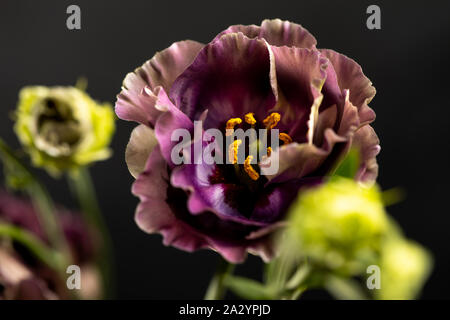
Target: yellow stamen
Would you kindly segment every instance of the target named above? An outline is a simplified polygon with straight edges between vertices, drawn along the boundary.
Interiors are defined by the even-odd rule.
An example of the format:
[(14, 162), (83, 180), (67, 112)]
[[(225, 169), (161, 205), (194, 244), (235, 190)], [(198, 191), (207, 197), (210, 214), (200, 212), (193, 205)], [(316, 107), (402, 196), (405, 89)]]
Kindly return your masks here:
[(254, 113), (247, 113), (244, 118), (246, 123), (250, 124), (251, 125), (257, 124), (255, 123), (257, 122), (256, 119), (254, 117)]
[(267, 117), (263, 120), (263, 124), (265, 125), (268, 130), (273, 129), (278, 123), (281, 119), (281, 115), (279, 113), (273, 112), (275, 113), (272, 113)]
[(252, 155), (249, 155), (246, 159), (244, 163), (244, 169), (251, 179), (255, 181), (259, 179), (259, 175), (254, 169), (251, 164), (253, 157)]
[(270, 156), (272, 152), (272, 148), (270, 147), (268, 147), (267, 150), (267, 156)]
[(240, 118), (232, 118), (228, 120), (226, 124), (226, 136), (229, 136), (233, 134), (233, 130), (235, 126), (243, 122), (242, 121)]
[(229, 162), (233, 164), (236, 164), (238, 160), (238, 149), (242, 142), (243, 141), (239, 139), (234, 141), (233, 142), (229, 147), (228, 154)]
[(291, 137), (288, 134), (284, 133), (280, 133), (279, 135), (279, 139), (283, 141), (284, 145), (291, 143), (293, 141)]

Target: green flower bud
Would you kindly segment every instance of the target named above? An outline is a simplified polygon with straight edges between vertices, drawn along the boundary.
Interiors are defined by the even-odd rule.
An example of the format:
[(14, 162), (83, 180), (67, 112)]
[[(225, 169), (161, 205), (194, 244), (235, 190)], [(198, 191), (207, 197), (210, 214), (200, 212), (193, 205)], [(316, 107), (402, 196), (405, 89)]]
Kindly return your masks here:
[(115, 129), (114, 114), (110, 104), (98, 104), (83, 91), (74, 87), (51, 87), (36, 86), (23, 88), (19, 95), (19, 102), (16, 114), (17, 118), (15, 126), (15, 131), (20, 141), (30, 155), (34, 165), (45, 168), (50, 174), (57, 175), (62, 171), (74, 169), (92, 162), (109, 158), (112, 153), (108, 147)]
[(410, 299), (414, 299), (421, 289), (431, 271), (432, 263), (431, 255), (421, 246), (411, 241), (401, 238), (392, 238), (384, 244), (381, 253), (380, 263), (381, 281), (381, 288), (375, 291), (375, 296), (379, 299), (394, 299), (399, 300)]
[(371, 261), (375, 261), (383, 236), (389, 224), (381, 198), (381, 194), (376, 186), (364, 186), (349, 179), (337, 178), (317, 188), (303, 192), (290, 209), (290, 232), (291, 236), (300, 248), (302, 254), (308, 257), (312, 263), (326, 269), (350, 275), (361, 273)]

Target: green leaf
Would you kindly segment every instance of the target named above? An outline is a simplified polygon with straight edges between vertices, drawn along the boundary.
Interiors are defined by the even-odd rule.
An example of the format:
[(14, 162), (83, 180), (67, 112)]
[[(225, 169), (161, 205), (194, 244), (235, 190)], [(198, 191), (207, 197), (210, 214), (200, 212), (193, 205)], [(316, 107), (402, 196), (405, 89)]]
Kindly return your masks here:
[(296, 271), (286, 284), (286, 288), (289, 289), (294, 289), (300, 287), (307, 279), (311, 272), (311, 266), (307, 263), (303, 263), (305, 264), (300, 265)]
[(335, 171), (333, 175), (334, 176), (339, 176), (353, 179), (355, 176), (360, 166), (360, 155), (358, 150), (354, 148), (352, 148), (344, 158), (341, 163)]
[(226, 286), (238, 296), (244, 299), (251, 300), (271, 300), (276, 299), (277, 295), (275, 291), (269, 287), (267, 287), (261, 283), (254, 280), (243, 277), (235, 276), (227, 276), (224, 282)]
[(290, 300), (298, 300), (300, 297), (308, 288), (306, 285), (299, 286), (296, 290), (294, 290), (288, 298)]

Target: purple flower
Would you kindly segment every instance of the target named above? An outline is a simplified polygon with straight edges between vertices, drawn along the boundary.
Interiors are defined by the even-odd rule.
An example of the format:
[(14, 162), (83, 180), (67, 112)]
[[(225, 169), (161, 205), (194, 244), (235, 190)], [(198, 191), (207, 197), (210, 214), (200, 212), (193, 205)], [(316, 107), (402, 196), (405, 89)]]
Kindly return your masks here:
[[(356, 62), (332, 50), (316, 49), (316, 39), (300, 25), (278, 20), (264, 20), (261, 26), (231, 26), (206, 45), (191, 40), (173, 43), (126, 77), (116, 103), (116, 113), (122, 119), (140, 123), (132, 133), (126, 152), (126, 160), (131, 173), (137, 179), (131, 191), (141, 199), (135, 218), (140, 228), (149, 233), (159, 232), (163, 235), (164, 243), (188, 251), (210, 247), (231, 262), (243, 262), (248, 251), (268, 260), (274, 255), (270, 234), (281, 225), (287, 209), (302, 187), (319, 182), (337, 166), (341, 159), (352, 146), (360, 150), (362, 162), (356, 179), (369, 182), (376, 179), (378, 168), (375, 158), (380, 149), (378, 139), (370, 124), (375, 118), (375, 114), (368, 104), (375, 94), (375, 90)], [(203, 138), (207, 129), (217, 129), (224, 133), (226, 129), (278, 129), (280, 147), (275, 150), (267, 149), (269, 160), (275, 153), (280, 161), (277, 174), (266, 174), (260, 160), (255, 164), (250, 157), (242, 164), (175, 164), (170, 154), (178, 142), (170, 139), (174, 130), (184, 128), (194, 135), (194, 121), (202, 120)], [(242, 141), (223, 151), (225, 158), (245, 151)]]
[[(61, 279), (56, 270), (51, 269), (39, 260), (22, 244), (14, 240), (0, 237), (0, 299), (69, 299), (70, 294), (66, 286), (65, 279)], [(96, 249), (92, 235), (87, 227), (78, 215), (63, 209), (58, 209), (58, 215), (60, 219), (59, 223), (66, 238), (74, 264), (80, 266), (83, 284), (80, 293), (83, 298), (95, 298), (100, 296), (100, 286), (98, 274), (94, 264)], [(11, 196), (5, 192), (0, 190), (0, 224), (14, 225), (29, 232), (40, 240), (46, 245), (50, 244), (39, 221), (37, 213), (29, 200)]]

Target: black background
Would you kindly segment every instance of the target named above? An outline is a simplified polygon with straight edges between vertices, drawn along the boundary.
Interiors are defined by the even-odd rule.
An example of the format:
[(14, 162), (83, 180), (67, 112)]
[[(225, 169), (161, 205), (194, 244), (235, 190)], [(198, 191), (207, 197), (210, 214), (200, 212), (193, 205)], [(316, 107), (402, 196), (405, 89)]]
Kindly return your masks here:
[[(88, 92), (96, 99), (113, 103), (126, 74), (175, 41), (191, 39), (206, 43), (231, 24), (259, 24), (264, 18), (281, 18), (302, 24), (316, 37), (320, 48), (332, 48), (357, 60), (377, 89), (377, 94), (371, 105), (378, 115), (374, 126), (381, 140), (382, 151), (378, 158), (380, 166), (379, 184), (385, 189), (400, 186), (407, 192), (407, 198), (401, 203), (390, 207), (389, 211), (405, 230), (406, 235), (428, 247), (436, 258), (434, 271), (423, 292), (422, 298), (450, 298), (450, 254), (448, 249), (450, 220), (448, 206), (449, 151), (450, 123), (448, 78), (450, 50), (450, 2), (446, 1), (326, 1), (310, 0), (242, 1), (109, 1), (103, 0), (71, 1), (1, 0), (0, 8), (0, 136), (13, 146), (18, 146), (9, 115), (16, 105), (18, 92), (24, 85), (73, 85), (79, 76), (86, 76), (89, 81)], [(112, 159), (95, 165), (93, 172), (100, 202), (113, 237), (116, 260), (118, 298), (202, 298), (218, 257), (212, 252), (204, 251), (188, 254), (162, 245), (160, 237), (147, 235), (138, 229), (133, 219), (137, 199), (130, 194), (131, 179), (124, 162), (124, 150), (134, 124), (118, 120), (117, 130), (112, 147), (115, 153)], [(69, 207), (74, 205), (64, 180), (54, 182), (44, 173), (40, 173), (55, 199)], [(66, 7), (71, 4), (80, 5), (82, 14), (82, 31), (69, 31), (66, 27)], [(382, 30), (366, 29), (366, 9), (371, 3), (381, 6)], [(251, 257), (245, 265), (238, 268), (238, 273), (258, 277), (261, 267), (258, 258)]]

